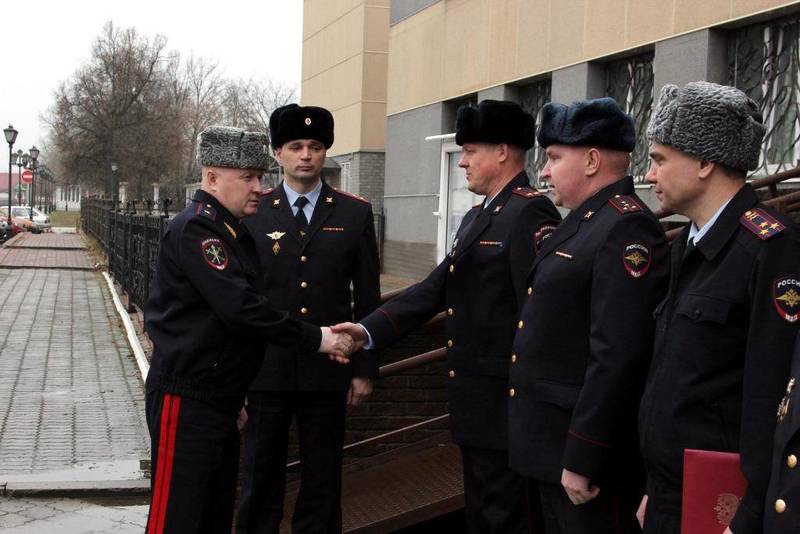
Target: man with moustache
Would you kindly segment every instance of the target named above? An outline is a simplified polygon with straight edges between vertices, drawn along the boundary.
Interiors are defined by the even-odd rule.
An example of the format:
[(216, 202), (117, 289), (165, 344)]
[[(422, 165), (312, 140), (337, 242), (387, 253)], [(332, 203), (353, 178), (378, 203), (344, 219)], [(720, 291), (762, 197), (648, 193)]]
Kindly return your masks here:
[(682, 89), (670, 84), (662, 89), (647, 132), (652, 163), (646, 179), (653, 184), (663, 209), (684, 215), (691, 221), (674, 240), (671, 249), (671, 272), (668, 295), (655, 312), (657, 326), (653, 361), (639, 414), (641, 445), (648, 476), (644, 532), (663, 534), (680, 532), (684, 449), (738, 452), (748, 487), (726, 531), (738, 534), (761, 533), (765, 514), (782, 513), (778, 502), (764, 504), (770, 469), (770, 450), (762, 441), (774, 433), (776, 407), (786, 384), (800, 306), (800, 245), (796, 228), (786, 217), (763, 206), (746, 180), (747, 171), (757, 168), (765, 128), (757, 105), (739, 89), (706, 82), (692, 82)]
[(521, 311), (512, 350), (509, 384), (509, 453), (512, 470), (538, 483), (546, 534), (610, 534), (639, 532), (635, 514), (643, 489), (643, 471), (637, 450), (636, 413), (652, 349), (653, 324), (652, 313), (664, 293), (667, 271), (667, 241), (658, 220), (635, 193), (632, 176), (625, 176), (635, 140), (633, 120), (611, 98), (604, 98), (565, 105), (551, 102), (544, 107), (537, 139), (549, 158), (540, 176), (551, 185), (556, 204), (572, 210), (541, 248), (527, 277), (527, 296)]
[[(270, 118), (271, 142), (285, 178), (278, 186), (263, 193), (258, 213), (244, 222), (254, 238), (262, 266), (266, 293), (273, 305), (289, 311), (290, 316), (321, 326), (362, 318), (380, 304), (379, 263), (371, 205), (363, 198), (333, 189), (320, 178), (327, 151), (334, 141), (334, 122), (331, 113), (324, 108), (291, 104), (274, 110)], [(378, 369), (376, 356), (368, 350), (354, 354), (349, 365), (343, 366), (324, 358), (311, 357), (314, 351), (292, 349), (270, 344), (267, 348), (264, 363), (248, 394), (242, 489), (236, 524), (237, 533), (278, 533), (283, 513), (289, 428), (294, 417), (297, 424), (301, 471), (300, 486), (292, 520), (292, 532), (336, 533), (341, 532), (341, 476), (346, 406), (358, 406), (370, 394)]]
[(514, 102), (485, 100), (477, 107), (459, 108), (456, 123), (456, 143), (463, 147), (459, 166), (465, 170), (469, 190), (486, 198), (466, 213), (458, 230), (451, 252), (426, 278), (363, 319), (359, 325), (336, 325), (332, 330), (347, 332), (362, 342), (370, 338), (373, 346), (380, 348), (392, 344), (442, 311), (446, 309), (447, 356), (450, 421), (453, 441), (460, 446), (463, 462), (467, 528), (469, 533), (527, 533), (524, 481), (508, 468), (507, 386), (510, 351), (521, 300), (526, 291), (525, 277), (533, 259), (559, 221), (558, 212), (548, 198), (531, 188), (524, 168), (526, 151), (534, 144), (535, 119)]
[(266, 135), (215, 125), (200, 134), (198, 155), (202, 168), (202, 184), (190, 204), (170, 222), (161, 240), (156, 271), (145, 308), (145, 328), (154, 346), (146, 383), (146, 416), (152, 442), (152, 497), (146, 533), (229, 533), (231, 529), (238, 468), (239, 436), (236, 420), (249, 385), (262, 362), (264, 345), (269, 342), (301, 350), (320, 360), (329, 360), (318, 352), (333, 353), (344, 359), (352, 341), (278, 311), (263, 294), (254, 241), (240, 220), (257, 211), (261, 176), (268, 163)]

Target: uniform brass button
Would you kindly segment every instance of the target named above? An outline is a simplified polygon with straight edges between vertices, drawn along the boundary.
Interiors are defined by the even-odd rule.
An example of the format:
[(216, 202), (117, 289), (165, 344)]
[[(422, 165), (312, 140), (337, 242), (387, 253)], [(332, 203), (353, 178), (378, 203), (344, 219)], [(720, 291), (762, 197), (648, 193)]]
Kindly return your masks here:
[(452, 273), (453, 273), (455, 268), (454, 269), (454, 265), (451, 264), (449, 268), (449, 272)]
[(790, 469), (794, 469), (797, 465), (798, 461), (797, 456), (793, 454), (789, 454), (787, 458), (787, 465)]
[(454, 343), (453, 344), (453, 340), (448, 340), (447, 342), (447, 346), (448, 348), (452, 348)]
[(308, 257), (304, 255), (300, 257), (300, 261), (304, 263), (308, 261)]
[(512, 354), (511, 359), (511, 363), (516, 363), (517, 359), (517, 355), (516, 354)]
[(308, 313), (308, 309), (304, 307), (300, 309), (300, 313), (304, 315)]
[(448, 374), (448, 375), (450, 378), (454, 378), (455, 376), (455, 372), (454, 370), (450, 370)]
[(785, 512), (786, 508), (786, 504), (784, 500), (780, 499), (779, 499), (775, 501), (775, 511), (779, 514), (781, 514)]
[(527, 295), (531, 295), (533, 291), (533, 288), (532, 287), (528, 287), (527, 293), (529, 294)]
[(454, 310), (452, 308), (448, 308), (447, 310), (447, 314), (448, 316), (452, 316), (454, 314)]
[(516, 394), (516, 392), (514, 388), (510, 388), (509, 392), (509, 396), (513, 398)]
[(304, 289), (308, 287), (308, 283), (304, 281), (300, 283), (300, 287)]
[(524, 323), (521, 319), (518, 323), (518, 329), (522, 329), (524, 325)]

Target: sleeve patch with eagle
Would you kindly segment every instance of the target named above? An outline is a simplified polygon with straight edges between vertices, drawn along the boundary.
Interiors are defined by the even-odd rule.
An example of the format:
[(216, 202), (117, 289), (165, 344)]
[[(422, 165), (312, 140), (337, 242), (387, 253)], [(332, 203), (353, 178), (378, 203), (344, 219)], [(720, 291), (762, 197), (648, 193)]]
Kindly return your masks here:
[(650, 248), (643, 244), (638, 242), (625, 245), (622, 252), (622, 259), (624, 267), (630, 276), (637, 279), (643, 277), (649, 269), (651, 264), (651, 257)]

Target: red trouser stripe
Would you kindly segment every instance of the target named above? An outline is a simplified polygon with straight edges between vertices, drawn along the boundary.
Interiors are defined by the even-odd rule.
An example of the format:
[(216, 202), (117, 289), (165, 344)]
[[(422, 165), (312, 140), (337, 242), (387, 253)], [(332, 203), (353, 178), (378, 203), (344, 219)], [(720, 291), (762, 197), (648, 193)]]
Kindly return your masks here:
[(162, 534), (164, 527), (174, 456), (175, 441), (181, 397), (166, 393), (163, 399), (160, 423), (156, 476), (154, 484), (154, 492), (151, 504), (150, 515), (148, 523), (147, 534)]

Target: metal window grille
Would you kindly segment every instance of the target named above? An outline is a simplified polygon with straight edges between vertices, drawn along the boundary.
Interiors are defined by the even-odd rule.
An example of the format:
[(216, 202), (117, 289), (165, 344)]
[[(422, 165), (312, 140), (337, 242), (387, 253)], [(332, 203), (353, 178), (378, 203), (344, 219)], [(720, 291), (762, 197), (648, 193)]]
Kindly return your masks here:
[(653, 69), (654, 53), (646, 53), (611, 62), (606, 65), (606, 95), (615, 99), (623, 109), (634, 118), (636, 137), (636, 144), (632, 154), (629, 172), (634, 178), (637, 183), (642, 183), (649, 166), (649, 152), (648, 143), (645, 133), (651, 117), (653, 101), (654, 80)]
[[(551, 99), (551, 80), (547, 79), (520, 87), (519, 92), (519, 103), (524, 110), (534, 116), (537, 131), (541, 120), (541, 113), (543, 108)], [(537, 188), (545, 188), (548, 186), (540, 181), (540, 173), (546, 163), (546, 155), (545, 151), (536, 142), (533, 147), (528, 151), (526, 157), (526, 170), (530, 178), (532, 185)]]
[(762, 147), (759, 166), (754, 175), (768, 175), (795, 167), (800, 161), (800, 65), (800, 16), (794, 16), (750, 26), (730, 32), (728, 42), (728, 83), (740, 89), (758, 103), (767, 130)]

